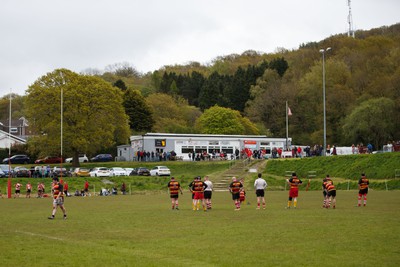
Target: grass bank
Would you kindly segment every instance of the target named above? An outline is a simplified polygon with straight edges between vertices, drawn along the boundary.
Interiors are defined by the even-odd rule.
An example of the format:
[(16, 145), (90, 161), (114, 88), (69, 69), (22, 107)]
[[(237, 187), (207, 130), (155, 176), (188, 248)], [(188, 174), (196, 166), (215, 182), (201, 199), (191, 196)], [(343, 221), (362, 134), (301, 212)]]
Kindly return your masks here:
[[(228, 169), (232, 162), (226, 161), (194, 162), (181, 162), (169, 161), (167, 162), (118, 162), (96, 163), (84, 163), (81, 167), (90, 168), (102, 166), (109, 167), (119, 166), (120, 167), (146, 167), (150, 169), (154, 166), (159, 165), (163, 165), (168, 166), (171, 170), (171, 174), (177, 178), (184, 188), (192, 181), (195, 176), (203, 176), (221, 172)], [(85, 180), (89, 182), (91, 191), (99, 192), (101, 188), (110, 188), (115, 185), (119, 189), (123, 181), (127, 186), (127, 188), (133, 193), (149, 190), (154, 191), (161, 190), (165, 190), (170, 177), (166, 176), (161, 177), (149, 176), (126, 176), (122, 177), (66, 177), (62, 179), (68, 182), (70, 192), (73, 193), (76, 189), (80, 190), (83, 189)], [(33, 194), (37, 194), (37, 184), (43, 181), (48, 193), (52, 180), (51, 178), (12, 178), (12, 193), (14, 193), (14, 185), (18, 182), (23, 183), (22, 193), (25, 194), (25, 186), (29, 181), (33, 186)], [(0, 178), (0, 190), (4, 195), (6, 192), (8, 178)], [(70, 168), (70, 164), (64, 166)]]
[(338, 190), (356, 190), (358, 187), (358, 183), (361, 173), (365, 173), (370, 181), (370, 188), (376, 190), (400, 190), (400, 179), (395, 179), (396, 169), (399, 176), (400, 173), (400, 153), (383, 153), (381, 154), (359, 155), (352, 155), (329, 157), (317, 157), (297, 159), (280, 159), (268, 160), (264, 174), (271, 188), (275, 190), (285, 190), (286, 185), (285, 178), (293, 171), (304, 181), (303, 185), (299, 190), (321, 190), (322, 180), (328, 173), (333, 180)]

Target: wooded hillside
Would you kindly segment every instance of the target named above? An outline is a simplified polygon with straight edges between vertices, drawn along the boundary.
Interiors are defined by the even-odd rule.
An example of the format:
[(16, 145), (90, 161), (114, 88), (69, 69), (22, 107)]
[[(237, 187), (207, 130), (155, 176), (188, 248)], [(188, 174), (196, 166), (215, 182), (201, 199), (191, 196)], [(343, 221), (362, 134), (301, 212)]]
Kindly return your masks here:
[(400, 140), (400, 24), (367, 31), (358, 31), (355, 38), (350, 38), (343, 34), (333, 36), (319, 42), (303, 44), (296, 50), (291, 51), (283, 49), (273, 54), (265, 54), (252, 51), (247, 51), (240, 55), (232, 55), (216, 58), (208, 67), (192, 62), (187, 65), (166, 66), (162, 69), (144, 76), (152, 78), (154, 89), (142, 88), (144, 92), (155, 90), (164, 93), (181, 95), (194, 105), (203, 110), (215, 104), (237, 110), (258, 125), (262, 124), (274, 136), (285, 136), (285, 100), (289, 103), (293, 115), (289, 120), (289, 134), (297, 144), (321, 144), (323, 136), (322, 73), (322, 56), (319, 50), (332, 47), (326, 54), (326, 103), (327, 125), (327, 142), (332, 145), (350, 145), (354, 143), (373, 143), (375, 147), (379, 147), (389, 141)]
[[(217, 57), (206, 66), (193, 61), (185, 65), (165, 66), (158, 70), (144, 74), (139, 72), (128, 64), (114, 64), (104, 73), (86, 71), (86, 74), (99, 76), (124, 91), (129, 91), (129, 99), (133, 99), (132, 89), (139, 91), (144, 98), (135, 97), (136, 108), (142, 106), (147, 110), (142, 113), (149, 117), (142, 123), (130, 123), (132, 131), (137, 132), (150, 129), (162, 132), (196, 132), (195, 121), (205, 110), (216, 105), (238, 111), (258, 127), (259, 133), (282, 137), (286, 135), (286, 115), (285, 104), (287, 100), (293, 114), (289, 119), (289, 134), (295, 144), (310, 145), (323, 144), (322, 63), (322, 55), (318, 50), (332, 48), (325, 53), (326, 88), (327, 143), (331, 145), (350, 145), (354, 143), (371, 143), (378, 149), (389, 141), (400, 140), (400, 24), (365, 31), (357, 31), (353, 39), (344, 34), (335, 35), (321, 41), (302, 44), (295, 50), (278, 49), (275, 53), (268, 54), (250, 50), (243, 53)], [(140, 120), (139, 116), (135, 116), (135, 107), (128, 104), (133, 101), (124, 100), (125, 109), (129, 111), (131, 120)], [(169, 105), (168, 112), (157, 112), (161, 105)], [(4, 97), (0, 103), (0, 109), (4, 110), (8, 100)], [(23, 115), (22, 110), (15, 110), (15, 116)], [(141, 125), (140, 129), (135, 129), (135, 125)], [(139, 101), (147, 101), (144, 106)], [(180, 118), (174, 122), (174, 117)], [(161, 94), (169, 96), (164, 98)]]

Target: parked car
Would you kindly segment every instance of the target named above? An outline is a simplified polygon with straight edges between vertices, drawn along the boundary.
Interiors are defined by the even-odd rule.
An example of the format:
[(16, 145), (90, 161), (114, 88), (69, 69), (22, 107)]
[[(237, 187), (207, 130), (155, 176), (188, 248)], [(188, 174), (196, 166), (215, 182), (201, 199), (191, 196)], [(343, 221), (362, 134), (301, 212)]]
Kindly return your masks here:
[(111, 168), (110, 169), (110, 176), (127, 176), (127, 172), (123, 168), (119, 167), (113, 167)]
[(150, 170), (150, 175), (153, 176), (170, 176), (171, 174), (170, 169), (168, 167), (164, 166), (156, 166)]
[(135, 168), (130, 172), (130, 176), (136, 176), (134, 175), (145, 176), (150, 176), (150, 170), (144, 167), (138, 167), (140, 168)]
[(1, 178), (6, 177), (6, 174), (4, 173), (2, 169), (0, 169), (0, 176)]
[(90, 176), (93, 177), (109, 177), (110, 175), (110, 170), (108, 168), (104, 167), (95, 167), (97, 168), (93, 168), (90, 172)]
[(8, 177), (9, 176), (9, 172), (11, 169), (11, 176), (13, 176), (13, 168), (12, 168), (7, 164), (8, 165), (2, 164), (0, 166), (1, 171), (5, 174), (5, 177)]
[(71, 175), (71, 174), (66, 168), (56, 167), (58, 166), (54, 167), (51, 171), (51, 177), (60, 177), (61, 175), (61, 171), (62, 173), (62, 177), (70, 177)]
[(72, 174), (72, 176), (81, 177), (89, 177), (90, 175), (90, 170), (86, 168), (75, 168), (75, 169)]
[[(88, 162), (89, 160), (86, 155), (87, 154), (79, 154), (79, 162), (82, 163)], [(66, 158), (65, 161), (66, 163), (70, 163), (74, 160), (73, 159), (71, 156), (70, 158)]]
[(130, 176), (130, 173), (135, 169), (133, 168), (124, 168), (128, 176), (129, 174)]
[(94, 157), (90, 159), (92, 160), (90, 161), (97, 162), (104, 162), (113, 161), (113, 158), (111, 154), (99, 154)]
[(7, 158), (3, 159), (3, 164), (8, 164), (10, 162), (12, 164), (28, 164), (30, 162), (30, 158), (26, 155), (15, 155), (10, 158)]
[(62, 158), (54, 156), (49, 156), (41, 159), (37, 159), (35, 162), (35, 164), (48, 164), (63, 163)]
[(19, 167), (15, 167), (14, 170), (13, 174), (15, 174), (12, 176), (17, 177), (30, 177), (30, 170), (25, 167), (17, 166)]

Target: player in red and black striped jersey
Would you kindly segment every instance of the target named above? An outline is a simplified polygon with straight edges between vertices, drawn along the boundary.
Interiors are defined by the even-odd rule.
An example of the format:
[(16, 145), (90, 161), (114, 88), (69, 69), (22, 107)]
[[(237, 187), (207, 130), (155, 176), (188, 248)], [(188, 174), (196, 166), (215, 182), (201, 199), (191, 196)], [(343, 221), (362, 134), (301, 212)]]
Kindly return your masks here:
[(194, 183), (199, 177), (195, 177), (193, 181), (191, 182), (190, 183), (188, 186), (191, 193), (192, 193), (192, 198), (191, 196), (192, 200), (192, 209), (195, 209), (195, 206), (194, 193), (192, 188)]
[(296, 173), (292, 173), (292, 177), (289, 179), (287, 179), (287, 181), (290, 187), (289, 194), (289, 196), (287, 208), (289, 209), (293, 199), (293, 207), (296, 208), (297, 206), (298, 188), (302, 183), (302, 182), (298, 177), (297, 179)]
[(64, 208), (64, 203), (63, 186), (59, 181), (57, 177), (56, 176), (53, 180), (52, 192), (53, 196), (53, 206), (52, 215), (47, 219), (54, 219), (57, 210), (57, 206), (61, 207), (59, 208), (63, 211), (64, 217), (64, 221), (67, 217), (66, 212), (65, 206)]
[(200, 176), (198, 176), (193, 182), (192, 187), (192, 191), (194, 194), (194, 203), (193, 210), (199, 210), (200, 208), (200, 201), (202, 204), (204, 212), (205, 211), (207, 211), (207, 208), (204, 197), (204, 191), (207, 187), (207, 184), (202, 181)]
[(336, 189), (334, 185), (332, 180), (328, 180), (325, 186), (327, 194), (327, 199), (326, 208), (330, 208), (332, 202), (332, 206), (334, 210), (336, 207)]
[(332, 181), (329, 175), (327, 175), (323, 180), (322, 186), (323, 192), (323, 198), (324, 196), (323, 204), (323, 208), (326, 208), (327, 207), (328, 199), (328, 194), (326, 188), (326, 184)]
[(236, 177), (232, 177), (232, 181), (230, 185), (229, 186), (229, 191), (230, 191), (232, 195), (232, 199), (234, 202), (235, 206), (235, 210), (240, 210), (240, 193), (243, 189), (243, 184), (239, 181), (238, 181)]
[(179, 193), (183, 194), (180, 184), (178, 181), (176, 181), (174, 177), (171, 177), (170, 181), (167, 186), (168, 186), (170, 194), (171, 201), (172, 205), (172, 209), (174, 209), (179, 210), (178, 204), (179, 205), (178, 201)]
[(366, 206), (367, 202), (367, 197), (369, 185), (369, 181), (366, 177), (364, 173), (360, 175), (362, 176), (361, 177), (358, 182), (359, 191), (358, 196), (358, 205), (360, 208), (362, 201), (362, 196), (364, 199), (364, 204), (362, 205)]

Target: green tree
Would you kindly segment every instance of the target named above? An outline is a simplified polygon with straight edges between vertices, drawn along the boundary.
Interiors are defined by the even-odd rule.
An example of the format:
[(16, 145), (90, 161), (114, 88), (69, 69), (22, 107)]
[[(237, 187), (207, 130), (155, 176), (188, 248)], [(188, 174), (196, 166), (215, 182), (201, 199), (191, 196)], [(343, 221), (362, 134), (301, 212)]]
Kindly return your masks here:
[(220, 107), (216, 105), (204, 111), (203, 115), (200, 116), (197, 121), (196, 124), (197, 131), (203, 134), (236, 134), (240, 135), (247, 134), (259, 134), (257, 127), (246, 118), (242, 117), (238, 111), (234, 110), (228, 108)]
[(182, 83), (180, 86), (182, 96), (186, 99), (187, 99), (190, 105), (198, 105), (198, 97), (205, 80), (204, 76), (201, 73), (194, 71), (189, 75), (185, 75), (184, 74)]
[(175, 80), (173, 80), (170, 86), (170, 88), (169, 92), (173, 95), (178, 95), (179, 91), (177, 84)]
[(283, 58), (277, 58), (273, 60), (272, 60), (269, 65), (270, 68), (276, 70), (279, 75), (280, 76), (282, 77), (288, 68), (288, 62)]
[(251, 88), (251, 100), (247, 101), (246, 114), (254, 123), (262, 123), (265, 127), (270, 132), (275, 136), (285, 136), (285, 102), (287, 99), (285, 92), (282, 88), (282, 79), (275, 70), (268, 69), (260, 79), (258, 80), (256, 85)]
[(116, 87), (117, 87), (123, 91), (127, 90), (127, 87), (124, 81), (120, 79), (119, 79), (112, 85)]
[[(343, 121), (347, 114), (349, 109), (353, 107), (356, 97), (351, 89), (348, 85), (351, 77), (349, 70), (346, 64), (343, 61), (331, 58), (326, 61), (325, 67), (326, 71), (326, 108), (327, 138), (327, 144), (339, 144), (343, 143), (342, 125)], [(297, 114), (302, 114), (297, 119), (296, 123), (299, 133), (308, 133), (302, 136), (301, 143), (323, 144), (323, 101), (322, 78), (322, 62), (318, 61), (304, 77), (299, 81), (299, 91), (296, 96), (295, 101), (302, 104), (296, 106)]]
[(31, 150), (38, 151), (40, 155), (59, 155), (61, 128), (61, 94), (63, 98), (63, 155), (73, 154), (75, 166), (79, 165), (78, 158), (79, 153), (83, 152), (93, 154), (102, 149), (115, 145), (126, 143), (129, 136), (128, 118), (125, 113), (122, 103), (122, 92), (100, 78), (96, 77), (79, 75), (66, 69), (58, 69), (43, 76), (33, 83), (27, 91), (26, 100), (26, 114), (31, 126), (40, 134), (28, 141)]
[(213, 72), (204, 83), (201, 90), (199, 94), (199, 107), (203, 110), (204, 110), (217, 104), (222, 105), (223, 103), (223, 95), (224, 89), (226, 85), (223, 79), (223, 77), (216, 72)]
[(226, 100), (226, 107), (231, 108), (235, 110), (242, 111), (244, 110), (245, 103), (249, 97), (249, 93), (250, 85), (247, 84), (246, 79), (246, 73), (240, 66), (232, 77), (232, 81), (229, 85), (224, 88), (224, 97)]
[(393, 139), (395, 132), (394, 116), (395, 112), (395, 101), (384, 97), (376, 99), (372, 99), (365, 101), (355, 108), (346, 119), (343, 127), (345, 135), (351, 143), (357, 143), (361, 142), (365, 145), (368, 143), (372, 143), (376, 149), (378, 149), (387, 142)]
[[(12, 111), (11, 109), (12, 115), (11, 113), (12, 120), (17, 119), (18, 119), (22, 116), (24, 116), (23, 114), (24, 102), (25, 96), (21, 96), (17, 94), (12, 93), (11, 95), (12, 101)], [(0, 120), (7, 121), (8, 121), (9, 117), (10, 96), (10, 94), (8, 94), (3, 96), (0, 100)]]
[(166, 94), (156, 93), (158, 94), (153, 94), (147, 97), (146, 101), (153, 111), (153, 118), (155, 122), (152, 130), (156, 132), (181, 133), (188, 133), (193, 132), (194, 121), (201, 113), (197, 107), (189, 106), (187, 101), (181, 97), (174, 97), (170, 95)]
[(129, 122), (130, 128), (134, 131), (138, 132), (142, 132), (151, 131), (153, 126), (154, 122), (152, 115), (152, 111), (151, 107), (147, 104), (145, 99), (138, 90), (129, 89), (124, 93), (123, 100), (123, 106), (125, 107), (125, 111), (129, 118)]

